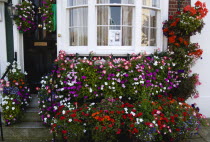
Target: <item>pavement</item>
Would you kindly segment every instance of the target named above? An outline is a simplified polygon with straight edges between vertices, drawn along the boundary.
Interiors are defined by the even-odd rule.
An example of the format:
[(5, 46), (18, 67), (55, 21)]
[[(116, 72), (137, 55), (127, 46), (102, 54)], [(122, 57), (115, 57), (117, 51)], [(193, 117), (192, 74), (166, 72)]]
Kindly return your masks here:
[[(206, 127), (202, 126), (197, 135), (196, 135), (191, 138), (189, 138), (182, 141), (184, 142), (210, 142), (210, 126), (204, 126)], [(208, 121), (210, 125), (210, 118), (208, 118)]]

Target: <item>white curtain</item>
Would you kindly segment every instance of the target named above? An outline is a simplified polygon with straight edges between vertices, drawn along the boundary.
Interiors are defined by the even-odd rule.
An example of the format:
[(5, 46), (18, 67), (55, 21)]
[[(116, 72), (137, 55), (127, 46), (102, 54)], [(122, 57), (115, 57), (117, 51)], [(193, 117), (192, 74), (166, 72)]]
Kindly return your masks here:
[(129, 4), (134, 4), (134, 0), (97, 0), (97, 3), (103, 4), (107, 4), (111, 2), (112, 3), (116, 3)]
[(87, 7), (83, 7), (81, 8), (74, 8), (70, 9), (70, 22), (69, 20), (70, 26), (70, 46), (87, 46), (88, 34), (87, 25), (88, 27), (88, 9)]
[(68, 0), (68, 6), (75, 6), (80, 5), (84, 5), (88, 4), (88, 0)]

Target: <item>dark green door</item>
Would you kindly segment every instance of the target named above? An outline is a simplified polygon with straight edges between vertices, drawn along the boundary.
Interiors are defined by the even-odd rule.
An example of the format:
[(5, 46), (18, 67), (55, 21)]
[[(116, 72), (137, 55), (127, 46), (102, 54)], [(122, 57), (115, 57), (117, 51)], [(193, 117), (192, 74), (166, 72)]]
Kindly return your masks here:
[(50, 32), (45, 31), (42, 27), (38, 26), (39, 25), (43, 25), (41, 18), (41, 13), (39, 13), (39, 8), (43, 6), (43, 1), (45, 0), (33, 0), (33, 4), (35, 5), (36, 10), (36, 21), (37, 27), (35, 31), (24, 33), (24, 56), (25, 70), (28, 74), (27, 78), (29, 83), (32, 84), (39, 84), (42, 76), (47, 75), (51, 70), (53, 65), (53, 61), (55, 60), (57, 52), (56, 39), (56, 31)]

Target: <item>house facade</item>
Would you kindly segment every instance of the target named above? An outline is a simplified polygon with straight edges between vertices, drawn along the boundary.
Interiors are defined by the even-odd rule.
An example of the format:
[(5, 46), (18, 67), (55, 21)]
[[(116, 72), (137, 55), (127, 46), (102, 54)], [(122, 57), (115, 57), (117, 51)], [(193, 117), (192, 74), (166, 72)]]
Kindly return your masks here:
[[(27, 33), (20, 33), (16, 25), (9, 15), (7, 8), (10, 0), (0, 0), (0, 41), (1, 45), (0, 58), (0, 75), (2, 76), (6, 68), (8, 61), (12, 61), (15, 55), (17, 55), (17, 60), (20, 64), (23, 71), (27, 71), (31, 77), (31, 80), (35, 80), (49, 71), (53, 61), (60, 50), (64, 50), (69, 54), (77, 54), (87, 56), (91, 53), (99, 55), (109, 55), (111, 54), (121, 56), (134, 53), (142, 53), (146, 52), (148, 54), (152, 53), (156, 50), (162, 51), (167, 49), (167, 38), (164, 37), (162, 33), (162, 22), (168, 19), (169, 15), (173, 15), (177, 10), (182, 8), (187, 5), (193, 5), (197, 0), (113, 0), (52, 0), (56, 5), (57, 18), (56, 23), (57, 27), (56, 30), (49, 33), (44, 30), (45, 25), (40, 20), (39, 9), (43, 4), (43, 0), (40, 1), (32, 0), (36, 8), (38, 15), (36, 18), (38, 27), (37, 30), (29, 34)], [(197, 103), (200, 108), (202, 113), (209, 117), (210, 117), (210, 111), (207, 109), (210, 108), (210, 95), (208, 95), (208, 86), (210, 86), (210, 76), (208, 76), (208, 71), (210, 64), (210, 50), (208, 47), (208, 33), (210, 20), (210, 16), (208, 15), (204, 20), (206, 24), (201, 35), (197, 35), (191, 38), (191, 42), (199, 42), (204, 52), (202, 61), (200, 59), (193, 68), (193, 72), (200, 74), (200, 80), (203, 84), (197, 88), (201, 96), (196, 99), (190, 99), (188, 103)], [(13, 5), (20, 3), (20, 0), (12, 0)], [(200, 1), (205, 2), (210, 9), (210, 3), (206, 0), (202, 0)]]

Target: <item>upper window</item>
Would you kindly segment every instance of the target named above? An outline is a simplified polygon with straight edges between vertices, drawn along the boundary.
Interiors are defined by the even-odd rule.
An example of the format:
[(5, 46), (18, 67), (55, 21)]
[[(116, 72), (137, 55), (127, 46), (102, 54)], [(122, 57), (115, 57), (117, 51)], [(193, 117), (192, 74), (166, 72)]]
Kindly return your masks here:
[(88, 44), (88, 0), (68, 0), (68, 8), (70, 8), (69, 12), (70, 18), (69, 24), (70, 42), (70, 46), (87, 46)]
[(158, 12), (160, 11), (159, 6), (159, 0), (143, 0), (142, 13), (142, 36), (141, 45), (144, 46), (157, 46), (157, 26)]
[(134, 9), (133, 5), (129, 6), (120, 4), (133, 4), (132, 0), (128, 1), (129, 0), (99, 0), (96, 2), (100, 5), (97, 5), (97, 45), (100, 46), (132, 46), (133, 34), (133, 9)]

